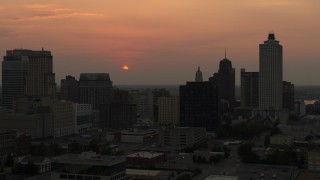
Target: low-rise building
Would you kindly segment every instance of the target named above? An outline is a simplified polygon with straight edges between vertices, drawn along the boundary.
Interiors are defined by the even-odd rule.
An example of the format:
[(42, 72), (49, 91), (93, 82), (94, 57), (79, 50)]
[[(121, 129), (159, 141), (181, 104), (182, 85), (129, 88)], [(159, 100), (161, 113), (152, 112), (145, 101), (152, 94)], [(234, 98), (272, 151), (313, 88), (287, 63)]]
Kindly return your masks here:
[(16, 152), (15, 151), (16, 149), (17, 135), (16, 131), (10, 130), (0, 130), (0, 157), (8, 155), (10, 153)]
[(132, 143), (143, 143), (156, 141), (155, 140), (158, 134), (156, 131), (152, 130), (139, 130), (135, 129), (133, 130), (123, 130), (119, 131), (107, 132), (107, 141), (109, 142), (113, 142)]
[(277, 134), (270, 137), (270, 145), (273, 146), (292, 146), (294, 142), (294, 137), (289, 135)]
[(308, 169), (311, 170), (320, 170), (320, 151), (318, 150), (311, 150), (313, 151), (309, 151), (308, 154)]
[(126, 169), (126, 173), (128, 177), (131, 177), (140, 180), (166, 180), (170, 179), (174, 180), (175, 179), (173, 176), (173, 175), (176, 176), (176, 172), (172, 171), (157, 170), (153, 170), (135, 169)]
[(18, 163), (27, 168), (30, 164), (35, 165), (37, 169), (37, 173), (41, 174), (52, 171), (51, 170), (51, 160), (49, 158), (41, 156), (34, 156), (28, 155), (21, 158)]
[(231, 176), (217, 175), (210, 175), (210, 176), (204, 179), (205, 180), (238, 180), (238, 176)]
[(104, 180), (122, 180), (127, 178), (126, 176), (125, 165), (126, 161), (125, 157), (117, 156), (106, 156), (97, 154), (94, 152), (84, 152), (80, 154), (67, 154), (59, 156), (52, 158), (52, 167), (59, 170), (51, 173), (51, 179), (59, 180), (72, 179), (82, 179), (99, 180), (97, 179)]
[(159, 144), (163, 146), (174, 146), (182, 148), (189, 147), (196, 145), (202, 145), (205, 143), (206, 139), (206, 130), (205, 128), (193, 127), (173, 127), (167, 128), (169, 127), (165, 128), (160, 128), (159, 131)]
[(137, 152), (126, 156), (127, 160), (128, 163), (131, 164), (135, 165), (136, 164), (140, 165), (143, 164), (150, 164), (163, 163), (165, 161), (165, 157), (164, 153), (153, 152), (149, 152), (143, 151), (141, 152)]

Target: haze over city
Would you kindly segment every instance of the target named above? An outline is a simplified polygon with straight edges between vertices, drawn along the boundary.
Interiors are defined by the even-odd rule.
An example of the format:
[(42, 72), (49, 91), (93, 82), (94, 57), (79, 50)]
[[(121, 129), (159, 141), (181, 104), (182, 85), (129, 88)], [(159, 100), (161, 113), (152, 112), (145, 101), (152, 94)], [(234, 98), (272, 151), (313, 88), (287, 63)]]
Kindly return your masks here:
[[(114, 84), (181, 84), (188, 80), (193, 80), (196, 68), (200, 65), (205, 81), (218, 69), (219, 61), (224, 58), (224, 49), (227, 48), (227, 58), (231, 60), (236, 70), (236, 84), (239, 84), (239, 78), (240, 68), (244, 67), (249, 71), (257, 71), (259, 66), (258, 47), (266, 39), (269, 32), (273, 31), (284, 48), (284, 79), (293, 82), (297, 85), (318, 85), (320, 81), (316, 78), (320, 64), (320, 56), (317, 45), (320, 44), (320, 25), (317, 21), (320, 16), (318, 8), (320, 4), (319, 0), (281, 0), (259, 1), (248, 0), (238, 1), (197, 0), (171, 1), (167, 0), (103, 1), (96, 1), (89, 3), (83, 0), (75, 1), (68, 0), (60, 1), (35, 0), (29, 1), (13, 1), (2, 1), (0, 18), (1, 56), (5, 56), (5, 50), (18, 48), (31, 49), (39, 49), (43, 48), (51, 51), (54, 58), (54, 69), (57, 80), (69, 74), (78, 77), (81, 72), (108, 72)], [(124, 65), (129, 67), (128, 71), (121, 70)]]

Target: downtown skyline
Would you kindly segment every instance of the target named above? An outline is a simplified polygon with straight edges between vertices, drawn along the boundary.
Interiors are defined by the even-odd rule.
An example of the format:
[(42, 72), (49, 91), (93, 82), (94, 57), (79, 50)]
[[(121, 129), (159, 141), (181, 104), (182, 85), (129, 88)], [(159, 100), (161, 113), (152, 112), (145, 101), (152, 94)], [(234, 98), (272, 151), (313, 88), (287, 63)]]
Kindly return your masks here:
[[(56, 83), (69, 74), (79, 79), (80, 73), (93, 72), (109, 73), (114, 84), (182, 84), (186, 81), (193, 81), (196, 69), (199, 65), (203, 74), (203, 79), (206, 80), (218, 70), (219, 63), (224, 57), (224, 49), (227, 48), (227, 58), (231, 60), (236, 70), (236, 84), (239, 84), (240, 67), (250, 71), (259, 71), (259, 45), (266, 39), (269, 32), (273, 30), (277, 37), (281, 41), (284, 48), (283, 74), (285, 79), (297, 85), (316, 85), (320, 83), (317, 79), (320, 55), (316, 48), (320, 43), (320, 25), (316, 23), (320, 13), (317, 8), (320, 2), (312, 0), (301, 2), (296, 0), (292, 1), (253, 1), (245, 0), (240, 4), (235, 1), (222, 2), (204, 0), (200, 2), (193, 0), (184, 1), (183, 3), (157, 0), (151, 2), (142, 0), (129, 2), (119, 1), (115, 2), (111, 1), (97, 2), (89, 4), (85, 1), (78, 1), (76, 5), (71, 1), (59, 1), (55, 2), (34, 0), (26, 2), (14, 1), (2, 2), (0, 19), (1, 25), (0, 35), (2, 42), (0, 46), (0, 56), (4, 56), (6, 50), (18, 48), (37, 50), (43, 49), (52, 51)], [(120, 68), (125, 65), (129, 65), (129, 71), (124, 71)]]

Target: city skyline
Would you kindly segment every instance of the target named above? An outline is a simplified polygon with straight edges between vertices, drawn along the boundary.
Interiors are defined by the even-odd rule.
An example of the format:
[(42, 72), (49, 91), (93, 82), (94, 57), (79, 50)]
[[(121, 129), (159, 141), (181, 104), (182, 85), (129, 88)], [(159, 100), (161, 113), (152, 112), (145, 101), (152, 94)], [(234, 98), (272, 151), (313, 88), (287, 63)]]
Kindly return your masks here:
[[(313, 77), (317, 76), (317, 68), (320, 64), (320, 55), (317, 51), (317, 46), (320, 42), (320, 26), (316, 23), (320, 13), (317, 9), (319, 2), (314, 0), (304, 2), (287, 0), (262, 2), (245, 0), (241, 4), (234, 1), (223, 2), (217, 1), (201, 1), (189, 0), (182, 3), (166, 1), (154, 1), (114, 2), (110, 1), (90, 3), (79, 1), (75, 5), (72, 1), (54, 2), (37, 0), (25, 2), (14, 1), (2, 2), (0, 20), (1, 24), (0, 36), (2, 40), (0, 47), (0, 56), (4, 56), (6, 50), (17, 48), (36, 50), (43, 48), (52, 52), (53, 56), (54, 71), (56, 75), (56, 83), (67, 75), (71, 75), (79, 79), (80, 73), (108, 73), (115, 84), (183, 84), (194, 79), (194, 69), (200, 66), (205, 81), (218, 70), (218, 63), (224, 56), (224, 49), (227, 48), (227, 58), (231, 59), (236, 70), (236, 84), (240, 85), (240, 68), (245, 68), (249, 71), (258, 71), (259, 65), (259, 44), (265, 40), (269, 31), (272, 29), (285, 47), (284, 56), (284, 74), (283, 78), (297, 85), (315, 85), (320, 82)], [(129, 66), (129, 70), (124, 72), (121, 68), (125, 65)]]

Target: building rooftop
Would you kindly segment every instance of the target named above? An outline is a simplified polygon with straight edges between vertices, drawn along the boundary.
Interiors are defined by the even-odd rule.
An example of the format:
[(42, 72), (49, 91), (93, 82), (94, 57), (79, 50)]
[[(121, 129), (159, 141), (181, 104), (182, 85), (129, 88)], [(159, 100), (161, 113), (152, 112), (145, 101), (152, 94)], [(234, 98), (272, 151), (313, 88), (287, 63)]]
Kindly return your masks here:
[(126, 169), (126, 173), (127, 175), (131, 175), (146, 176), (157, 176), (159, 175), (161, 171), (157, 170), (150, 170), (134, 169)]
[(127, 157), (135, 157), (146, 158), (150, 159), (155, 157), (163, 155), (163, 153), (153, 152), (139, 151), (141, 152), (132, 153), (134, 154), (127, 155)]
[(110, 81), (110, 78), (108, 73), (81, 73), (80, 76), (80, 81)]
[(119, 156), (108, 156), (97, 154), (94, 152), (84, 152), (80, 154), (64, 154), (66, 155), (59, 156), (52, 158), (52, 162), (55, 163), (69, 164), (86, 165), (106, 166), (111, 166), (122, 163), (125, 163), (126, 160), (125, 157)]
[(204, 179), (205, 180), (238, 180), (238, 177), (236, 176), (229, 176), (215, 175), (210, 175), (210, 176)]
[(303, 170), (303, 171), (298, 172), (297, 176), (296, 176), (295, 180), (315, 180), (319, 179), (320, 175), (320, 172), (314, 171)]

